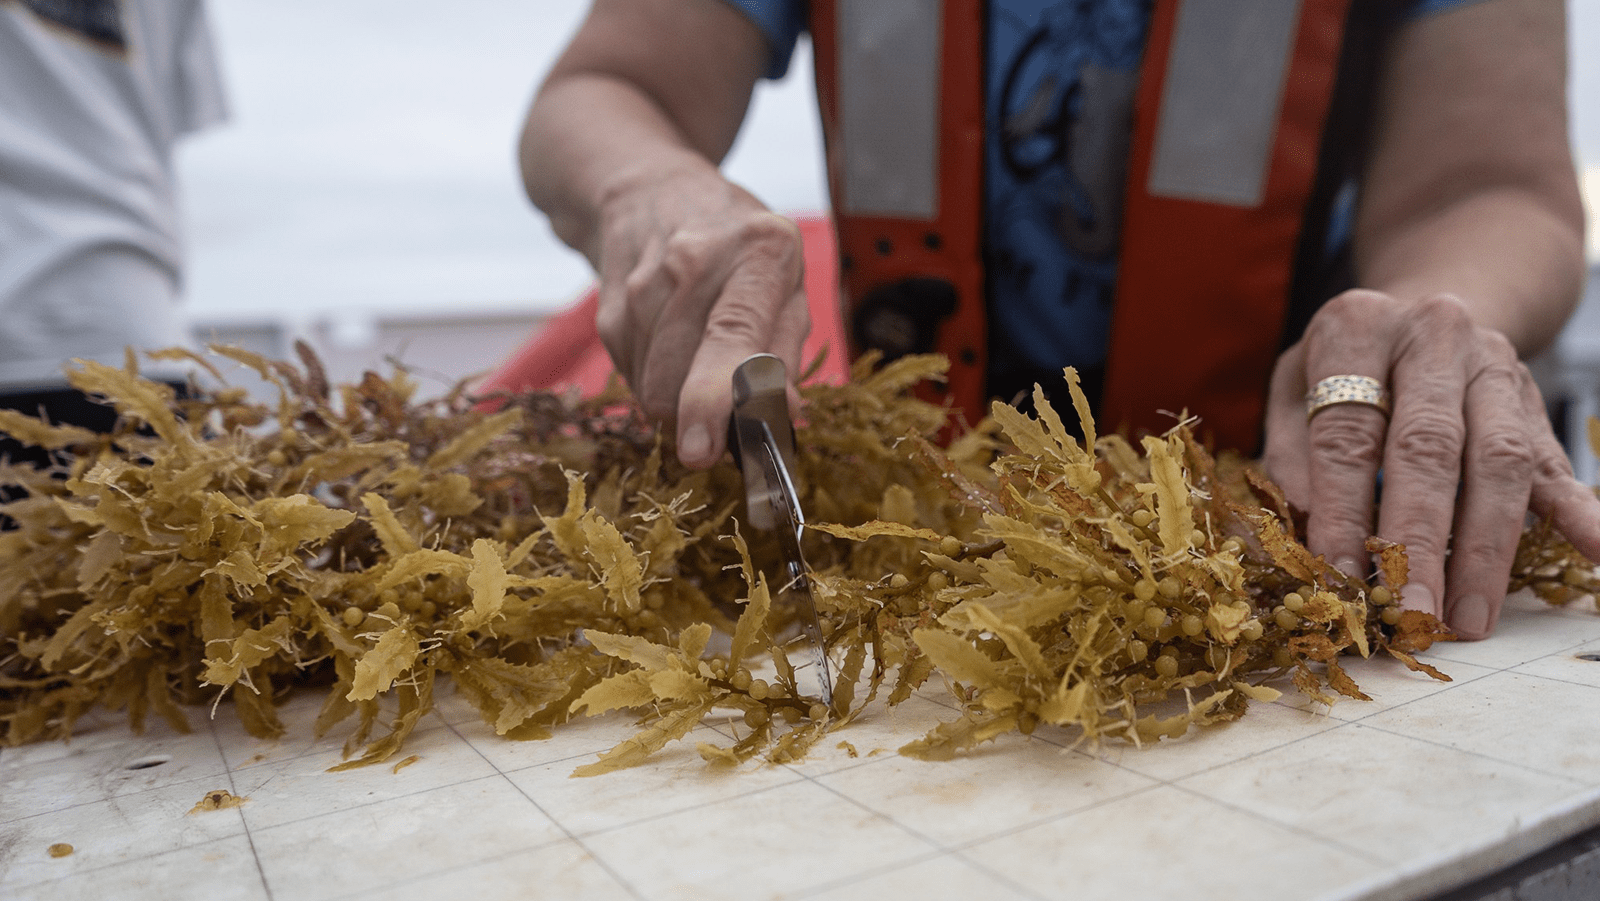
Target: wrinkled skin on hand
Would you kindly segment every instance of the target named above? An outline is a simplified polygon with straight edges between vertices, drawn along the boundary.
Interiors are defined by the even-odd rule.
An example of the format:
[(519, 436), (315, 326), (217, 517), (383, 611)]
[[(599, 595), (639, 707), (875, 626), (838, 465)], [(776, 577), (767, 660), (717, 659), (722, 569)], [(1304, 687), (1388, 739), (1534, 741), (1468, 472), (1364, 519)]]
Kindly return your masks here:
[[(1346, 572), (1363, 575), (1368, 568), (1363, 541), (1371, 533), (1407, 546), (1411, 580), (1404, 590), (1403, 605), (1440, 615), (1463, 639), (1487, 638), (1496, 624), (1526, 513), (1548, 518), (1587, 557), (1600, 560), (1600, 503), (1593, 491), (1576, 480), (1564, 450), (1554, 435), (1535, 381), (1503, 334), (1474, 325), (1460, 301), (1445, 294), (1408, 304), (1376, 291), (1351, 290), (1330, 301), (1313, 319), (1303, 339), (1280, 358), (1271, 381), (1264, 465), (1295, 505), (1308, 511), (1307, 546)], [(1325, 408), (1307, 423), (1305, 394), (1318, 380), (1343, 373), (1377, 377), (1392, 393), (1392, 418), (1371, 406), (1350, 403)], [(1375, 486), (1382, 470), (1382, 497), (1374, 519)]]
[[(676, 427), (678, 457), (690, 467), (707, 468), (722, 455), (731, 407), (731, 373), (751, 353), (772, 352), (785, 361), (792, 380), (799, 371), (803, 342), (811, 326), (803, 285), (803, 244), (796, 224), (770, 211), (747, 192), (712, 173), (680, 172), (666, 179), (616, 194), (603, 206), (598, 325), (601, 340), (651, 418)], [(791, 383), (791, 407), (798, 398)]]

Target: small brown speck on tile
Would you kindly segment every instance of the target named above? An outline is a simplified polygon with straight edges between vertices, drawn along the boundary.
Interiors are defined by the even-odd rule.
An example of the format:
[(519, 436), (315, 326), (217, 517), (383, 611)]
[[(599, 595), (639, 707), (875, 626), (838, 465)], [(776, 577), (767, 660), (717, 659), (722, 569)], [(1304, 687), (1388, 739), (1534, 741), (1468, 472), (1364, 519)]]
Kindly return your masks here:
[(188, 813), (206, 812), (230, 808), (238, 807), (248, 801), (247, 797), (233, 795), (230, 791), (218, 789), (207, 793)]

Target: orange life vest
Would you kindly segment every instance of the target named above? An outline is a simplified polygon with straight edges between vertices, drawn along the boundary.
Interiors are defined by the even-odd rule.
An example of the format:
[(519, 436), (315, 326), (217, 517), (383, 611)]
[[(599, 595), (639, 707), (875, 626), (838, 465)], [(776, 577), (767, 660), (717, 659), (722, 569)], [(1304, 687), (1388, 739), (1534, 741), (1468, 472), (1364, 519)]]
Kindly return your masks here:
[[(1218, 445), (1253, 451), (1259, 443), (1267, 383), (1284, 339), (1289, 297), (1313, 195), (1319, 193), (1318, 171), (1352, 0), (1156, 0), (1137, 91), (1108, 362), (1100, 418), (1107, 427), (1161, 431), (1174, 421), (1160, 411), (1195, 413)], [(831, 192), (839, 242), (842, 297), (857, 352), (876, 346), (890, 353), (936, 348), (952, 360), (948, 384), (938, 389), (973, 423), (986, 411), (986, 321), (983, 255), (984, 79), (982, 0), (811, 0), (811, 26)]]

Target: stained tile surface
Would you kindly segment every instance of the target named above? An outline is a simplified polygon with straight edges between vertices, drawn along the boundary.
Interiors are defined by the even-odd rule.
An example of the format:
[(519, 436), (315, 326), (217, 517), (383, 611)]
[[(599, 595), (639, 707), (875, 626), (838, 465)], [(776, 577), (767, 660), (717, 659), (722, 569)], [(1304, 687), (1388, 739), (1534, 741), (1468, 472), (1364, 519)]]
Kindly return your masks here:
[[(934, 689), (892, 710), (875, 709), (791, 766), (754, 764), (732, 773), (708, 771), (693, 744), (731, 741), (742, 726), (716, 717), (642, 767), (587, 780), (569, 774), (632, 732), (632, 719), (615, 715), (580, 722), (544, 742), (513, 742), (496, 736), (461, 699), (448, 695), (392, 763), (337, 774), (345, 732), (311, 736), (319, 698), (299, 697), (284, 708), (287, 737), (272, 743), (248, 738), (224, 706), (214, 720), (197, 709), (189, 735), (158, 723), (140, 737), (114, 717), (97, 713), (71, 742), (0, 750), (0, 897), (318, 901), (322, 899), (770, 899), (1004, 899), (1172, 897), (1205, 901), (1401, 901), (1423, 898), (1557, 842), (1600, 821), (1600, 665), (1600, 617), (1583, 609), (1553, 610), (1522, 596), (1510, 599), (1500, 635), (1488, 642), (1440, 646), (1427, 658), (1454, 679), (1440, 684), (1385, 660), (1353, 661), (1348, 669), (1374, 700), (1321, 707), (1293, 694), (1257, 706), (1243, 720), (1147, 748), (1083, 745), (1062, 729), (1007, 737), (947, 763), (918, 762), (894, 750), (954, 713)], [(249, 798), (240, 808), (195, 812), (194, 804), (216, 789)], [(57, 842), (74, 846), (66, 857), (49, 854)]]

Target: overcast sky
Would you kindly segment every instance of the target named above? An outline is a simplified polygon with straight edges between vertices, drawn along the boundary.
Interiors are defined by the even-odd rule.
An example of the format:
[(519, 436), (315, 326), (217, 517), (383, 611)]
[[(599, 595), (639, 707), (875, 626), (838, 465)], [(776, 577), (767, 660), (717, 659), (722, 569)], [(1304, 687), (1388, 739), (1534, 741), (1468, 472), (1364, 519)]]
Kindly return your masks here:
[[(513, 143), (530, 94), (587, 9), (587, 0), (477, 0), (446, 15), (434, 0), (232, 0), (211, 5), (232, 108), (231, 124), (191, 140), (179, 156), (190, 224), (190, 306), (196, 317), (325, 316), (347, 311), (432, 311), (564, 306), (589, 280), (588, 264), (555, 241), (544, 221), (524, 200), (513, 161)], [(825, 206), (809, 60), (797, 58), (790, 79), (763, 87), (727, 166), (730, 175), (781, 212), (815, 211)], [(1574, 137), (1586, 166), (1600, 173), (1600, 2), (1572, 0)], [(1600, 179), (1591, 177), (1592, 205), (1600, 205)], [(1600, 257), (1600, 235), (1591, 234), (1591, 252)]]

